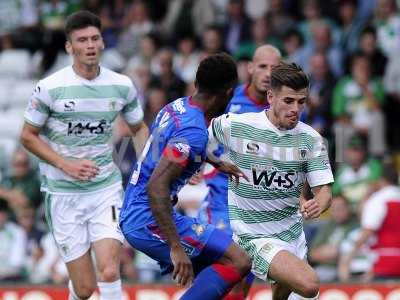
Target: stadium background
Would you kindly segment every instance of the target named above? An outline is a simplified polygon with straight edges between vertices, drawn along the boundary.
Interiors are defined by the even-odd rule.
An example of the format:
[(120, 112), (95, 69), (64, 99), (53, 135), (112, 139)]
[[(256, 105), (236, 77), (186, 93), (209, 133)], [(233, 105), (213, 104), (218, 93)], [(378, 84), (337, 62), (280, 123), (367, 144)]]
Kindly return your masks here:
[[(18, 138), (23, 122), (23, 111), (37, 81), (72, 62), (64, 50), (63, 24), (67, 15), (79, 9), (87, 9), (101, 16), (106, 47), (102, 59), (102, 65), (130, 76), (140, 92), (146, 123), (150, 123), (160, 108), (173, 99), (192, 93), (195, 71), (200, 60), (211, 53), (225, 51), (233, 55), (237, 62), (241, 83), (248, 81), (246, 66), (257, 46), (270, 43), (282, 51), (285, 60), (299, 63), (310, 76), (311, 86), (309, 104), (301, 119), (316, 128), (327, 140), (330, 151), (331, 164), (335, 172), (333, 209), (319, 220), (304, 224), (310, 249), (310, 259), (324, 281), (321, 299), (400, 299), (400, 269), (399, 281), (393, 280), (371, 284), (366, 283), (372, 262), (371, 252), (367, 244), (350, 266), (351, 279), (340, 282), (337, 266), (341, 259), (351, 248), (359, 232), (359, 218), (364, 202), (373, 191), (387, 163), (400, 167), (400, 136), (397, 131), (400, 120), (400, 62), (396, 56), (400, 48), (400, 19), (398, 2), (390, 0), (302, 0), (147, 0), (0, 0), (0, 198), (8, 203), (7, 219), (0, 217), (0, 300), (35, 299), (65, 299), (66, 271), (57, 254), (57, 250), (44, 222), (43, 198), (40, 193), (36, 159), (20, 149)], [(160, 277), (155, 262), (126, 246), (123, 254), (121, 268), (128, 299), (177, 299), (178, 289), (166, 278)], [(124, 138), (127, 128), (123, 121), (118, 120), (113, 141), (115, 145), (115, 160), (121, 169), (125, 182), (135, 155), (129, 140)], [(193, 216), (202, 197), (207, 191), (204, 184), (186, 187), (181, 193), (180, 211)], [(266, 299), (270, 292), (263, 283), (257, 283), (252, 291), (251, 299)], [(17, 226), (18, 235), (10, 235), (5, 229), (4, 222)], [(330, 249), (330, 255), (324, 256), (324, 249)]]

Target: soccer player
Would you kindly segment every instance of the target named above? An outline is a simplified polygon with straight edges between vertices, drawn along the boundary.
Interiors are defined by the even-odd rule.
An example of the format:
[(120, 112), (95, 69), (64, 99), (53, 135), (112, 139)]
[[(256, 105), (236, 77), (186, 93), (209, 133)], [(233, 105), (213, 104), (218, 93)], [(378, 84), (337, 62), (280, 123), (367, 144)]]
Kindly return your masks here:
[(88, 299), (96, 288), (96, 278), (95, 269), (92, 262), (90, 250), (94, 250), (98, 272), (98, 286), (102, 300), (122, 300), (121, 282), (119, 274), (120, 254), (123, 236), (118, 227), (118, 210), (122, 205), (122, 192), (121, 175), (112, 158), (112, 148), (110, 144), (113, 123), (120, 112), (129, 125), (132, 133), (138, 139), (137, 148), (142, 148), (148, 135), (148, 130), (142, 121), (143, 113), (137, 98), (137, 91), (128, 77), (118, 74), (99, 65), (100, 56), (104, 46), (101, 34), (101, 24), (98, 17), (87, 11), (80, 11), (67, 17), (65, 28), (67, 52), (73, 57), (73, 64), (40, 81), (34, 90), (25, 113), (25, 121), (20, 140), (26, 148), (41, 159), (42, 190), (46, 192), (45, 203), (47, 221), (56, 241), (61, 256), (66, 263), (69, 275), (71, 280), (69, 284), (70, 300)]
[[(267, 91), (269, 87), (270, 76), (272, 67), (278, 65), (281, 59), (281, 55), (278, 49), (270, 45), (264, 45), (257, 48), (254, 54), (252, 61), (249, 63), (248, 70), (251, 77), (249, 84), (242, 84), (235, 89), (234, 95), (227, 107), (226, 111), (234, 113), (259, 112), (269, 107), (267, 99)], [(206, 182), (209, 187), (209, 192), (203, 202), (199, 211), (199, 220), (216, 225), (218, 228), (226, 230), (228, 234), (232, 234), (229, 223), (228, 206), (228, 177), (225, 173), (219, 172), (210, 165), (206, 165), (203, 174)], [(220, 144), (213, 154), (218, 155), (223, 152), (223, 148)]]
[[(267, 99), (267, 91), (269, 87), (270, 76), (272, 67), (278, 65), (281, 59), (281, 54), (279, 50), (273, 46), (269, 45), (264, 45), (257, 48), (251, 61), (248, 66), (248, 70), (250, 75), (250, 83), (238, 86), (235, 90), (234, 95), (229, 104), (226, 111), (234, 113), (259, 112), (269, 107)], [(200, 207), (198, 216), (200, 221), (213, 224), (218, 228), (225, 230), (228, 234), (233, 235), (229, 224), (228, 201), (228, 177), (225, 173), (220, 172), (208, 163), (204, 168), (203, 175), (205, 181), (209, 189), (208, 193)], [(247, 294), (254, 279), (254, 275), (250, 274), (243, 283), (235, 287), (230, 295), (232, 299), (245, 299)], [(219, 144), (217, 148), (214, 152), (215, 155), (220, 155), (223, 151), (223, 146)]]
[[(229, 216), (232, 229), (236, 235), (238, 244), (252, 257), (252, 273), (261, 279), (272, 281), (273, 299), (287, 299), (292, 291), (306, 298), (315, 299), (319, 292), (319, 282), (315, 272), (305, 260), (307, 251), (302, 222), (303, 218), (316, 218), (330, 206), (331, 192), (330, 184), (333, 179), (326, 148), (320, 135), (309, 126), (299, 121), (299, 116), (306, 104), (309, 88), (309, 80), (301, 68), (294, 64), (281, 63), (272, 69), (270, 87), (267, 93), (270, 109), (259, 113), (227, 114), (213, 120), (209, 128), (210, 143), (220, 142), (227, 148), (230, 160), (239, 167), (250, 180), (250, 184), (241, 179), (238, 185), (229, 184), (228, 197)], [(300, 196), (306, 179), (311, 188), (315, 197), (305, 202)]]
[(195, 83), (197, 91), (192, 97), (180, 98), (165, 106), (158, 114), (151, 128), (151, 135), (136, 165), (126, 192), (123, 206), (120, 217), (120, 226), (126, 238), (131, 245), (159, 262), (163, 274), (171, 272), (174, 279), (182, 286), (190, 285), (196, 273), (195, 281), (181, 298), (193, 300), (200, 299), (220, 299), (249, 272), (251, 264), (248, 255), (226, 234), (212, 225), (199, 223), (196, 219), (181, 215), (172, 208), (177, 201), (177, 193), (189, 178), (197, 171), (206, 158), (206, 148), (208, 140), (207, 123), (213, 118), (223, 113), (229, 100), (232, 96), (237, 77), (235, 62), (227, 54), (216, 54), (208, 57), (201, 62), (197, 70)]

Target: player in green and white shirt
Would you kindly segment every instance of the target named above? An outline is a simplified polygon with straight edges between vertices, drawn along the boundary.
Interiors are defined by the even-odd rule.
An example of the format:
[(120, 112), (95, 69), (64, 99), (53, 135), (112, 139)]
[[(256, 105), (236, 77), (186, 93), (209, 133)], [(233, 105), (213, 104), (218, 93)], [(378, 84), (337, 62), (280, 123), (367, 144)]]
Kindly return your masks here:
[[(228, 198), (230, 222), (238, 243), (244, 248), (253, 260), (252, 272), (261, 279), (274, 281), (272, 288), (276, 299), (286, 299), (292, 291), (306, 298), (317, 298), (319, 287), (318, 278), (312, 268), (305, 261), (307, 250), (302, 224), (303, 218), (316, 218), (330, 206), (331, 192), (330, 184), (333, 179), (326, 148), (320, 135), (308, 125), (298, 121), (301, 112), (305, 106), (309, 88), (308, 78), (297, 65), (282, 63), (272, 69), (271, 80), (271, 88), (268, 92), (269, 110), (258, 113), (227, 114), (213, 120), (209, 128), (210, 146), (217, 142), (224, 144), (227, 148), (229, 159), (248, 177), (249, 181), (241, 178), (238, 185), (231, 182), (229, 186)], [(306, 180), (314, 192), (314, 198), (306, 201), (300, 196)], [(209, 159), (215, 160), (214, 156)]]
[(120, 113), (129, 125), (138, 149), (142, 149), (149, 131), (143, 121), (143, 112), (137, 97), (137, 91), (128, 77), (99, 66), (99, 59), (104, 46), (101, 34), (101, 24), (98, 17), (86, 11), (82, 11), (68, 17), (65, 29), (67, 38), (66, 51), (73, 56), (73, 65), (65, 68), (44, 79), (39, 81), (32, 95), (25, 113), (25, 122), (21, 137), (21, 141), (26, 148), (41, 159), (42, 190), (46, 192), (46, 217), (63, 259), (66, 263), (70, 277), (70, 299), (88, 299), (96, 288), (96, 274), (91, 260), (90, 249), (94, 250), (98, 272), (98, 285), (102, 300), (122, 300), (121, 282), (119, 275), (119, 259), (123, 237), (118, 227), (118, 211), (122, 204), (122, 186), (121, 175), (112, 158), (113, 147), (110, 143), (114, 121)]

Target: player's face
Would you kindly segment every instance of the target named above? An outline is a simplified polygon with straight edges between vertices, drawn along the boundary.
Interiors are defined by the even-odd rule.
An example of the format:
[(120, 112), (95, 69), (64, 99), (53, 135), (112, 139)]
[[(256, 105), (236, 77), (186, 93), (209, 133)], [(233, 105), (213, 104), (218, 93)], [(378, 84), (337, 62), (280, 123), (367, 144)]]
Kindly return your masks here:
[(88, 66), (95, 66), (99, 64), (101, 53), (104, 48), (104, 43), (99, 29), (93, 26), (90, 26), (85, 28), (72, 31), (66, 44), (66, 49), (69, 54), (73, 55), (75, 65), (76, 64), (80, 64)]
[(307, 88), (296, 91), (284, 85), (279, 91), (275, 91), (269, 90), (267, 96), (268, 94), (268, 100), (275, 124), (278, 127), (286, 130), (294, 128), (297, 124), (301, 113), (305, 108), (306, 102), (308, 95), (308, 90)]
[(260, 53), (254, 57), (253, 61), (249, 63), (249, 67), (248, 70), (251, 77), (251, 85), (253, 85), (256, 91), (260, 93), (265, 95), (269, 87), (271, 71), (273, 67), (279, 64), (280, 60), (279, 56), (275, 52), (271, 51), (265, 51)]

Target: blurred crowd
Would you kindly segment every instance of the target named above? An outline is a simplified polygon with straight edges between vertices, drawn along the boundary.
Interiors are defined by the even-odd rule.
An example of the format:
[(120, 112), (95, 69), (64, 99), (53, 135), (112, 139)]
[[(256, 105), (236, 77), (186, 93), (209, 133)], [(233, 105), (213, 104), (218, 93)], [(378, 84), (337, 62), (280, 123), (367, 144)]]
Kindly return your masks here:
[[(67, 282), (67, 273), (57, 254), (57, 250), (44, 220), (44, 199), (41, 193), (36, 159), (28, 155), (18, 144), (18, 137), (23, 121), (23, 111), (37, 80), (54, 72), (72, 62), (64, 49), (65, 38), (63, 32), (64, 21), (70, 13), (80, 9), (90, 10), (101, 17), (106, 48), (102, 57), (101, 65), (129, 76), (137, 87), (145, 114), (146, 123), (150, 124), (160, 108), (170, 101), (193, 92), (195, 72), (200, 61), (209, 54), (224, 51), (229, 53), (236, 59), (240, 82), (248, 82), (247, 64), (258, 46), (268, 43), (280, 49), (285, 60), (298, 63), (310, 75), (311, 85), (308, 106), (301, 119), (311, 125), (326, 138), (335, 175), (332, 209), (319, 220), (305, 224), (309, 250), (309, 258), (323, 282), (357, 280), (367, 280), (376, 268), (376, 253), (372, 251), (382, 229), (391, 236), (400, 236), (400, 232), (393, 220), (400, 220), (400, 209), (392, 209), (390, 214), (381, 214), (375, 225), (377, 235), (362, 240), (364, 227), (379, 209), (387, 205), (386, 191), (391, 188), (391, 197), (399, 202), (398, 177), (393, 175), (391, 165), (400, 170), (400, 136), (397, 131), (400, 126), (400, 60), (395, 57), (400, 50), (400, 25), (399, 2), (391, 0), (146, 0), (0, 0), (0, 173), (0, 281), (19, 280), (36, 283)], [(166, 280), (160, 277), (157, 264), (142, 254), (126, 246), (122, 260), (122, 274), (125, 279), (143, 282)], [(115, 129), (115, 160), (121, 169), (126, 183), (135, 154), (131, 142), (124, 137), (128, 127), (120, 119)], [(201, 185), (185, 189), (182, 193), (181, 212), (194, 215), (207, 187)], [(389, 277), (400, 278), (400, 246), (392, 255), (399, 263), (396, 273)]]

